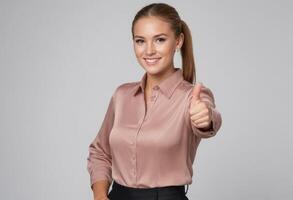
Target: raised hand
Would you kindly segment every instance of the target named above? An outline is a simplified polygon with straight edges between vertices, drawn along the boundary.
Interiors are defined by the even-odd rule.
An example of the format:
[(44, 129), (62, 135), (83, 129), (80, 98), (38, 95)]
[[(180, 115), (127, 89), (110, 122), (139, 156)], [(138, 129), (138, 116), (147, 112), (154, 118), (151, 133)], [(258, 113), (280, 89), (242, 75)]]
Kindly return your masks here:
[(212, 113), (210, 105), (205, 101), (201, 100), (200, 95), (202, 87), (203, 87), (201, 83), (196, 83), (193, 89), (192, 94), (192, 98), (190, 104), (189, 110), (191, 122), (195, 127), (202, 129), (209, 129), (211, 126)]

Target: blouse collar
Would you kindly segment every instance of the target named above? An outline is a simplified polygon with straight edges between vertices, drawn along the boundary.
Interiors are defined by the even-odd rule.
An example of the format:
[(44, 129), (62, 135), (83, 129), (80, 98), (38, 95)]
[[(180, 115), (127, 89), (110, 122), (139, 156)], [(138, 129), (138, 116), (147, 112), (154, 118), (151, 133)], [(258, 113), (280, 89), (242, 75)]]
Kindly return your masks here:
[[(168, 77), (162, 81), (162, 82), (155, 86), (154, 87), (153, 89), (157, 89), (161, 90), (162, 93), (169, 98), (171, 97), (174, 91), (177, 86), (183, 79), (183, 72), (181, 68), (175, 68), (176, 71), (174, 72)], [(146, 71), (141, 79), (135, 87), (133, 93), (134, 96), (140, 91), (144, 92), (144, 90), (146, 82), (147, 73)]]

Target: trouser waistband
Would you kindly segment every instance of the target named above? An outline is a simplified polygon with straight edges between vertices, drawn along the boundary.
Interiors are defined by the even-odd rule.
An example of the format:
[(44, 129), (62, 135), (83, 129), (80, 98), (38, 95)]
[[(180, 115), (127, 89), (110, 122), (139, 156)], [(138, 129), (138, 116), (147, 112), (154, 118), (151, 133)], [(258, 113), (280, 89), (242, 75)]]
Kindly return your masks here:
[(113, 185), (112, 188), (122, 195), (124, 194), (134, 196), (151, 196), (158, 195), (162, 196), (177, 195), (185, 195), (185, 187), (184, 185), (180, 185), (176, 186), (177, 185), (171, 186), (158, 187), (150, 188), (136, 188), (125, 186), (120, 184), (115, 181), (113, 181)]

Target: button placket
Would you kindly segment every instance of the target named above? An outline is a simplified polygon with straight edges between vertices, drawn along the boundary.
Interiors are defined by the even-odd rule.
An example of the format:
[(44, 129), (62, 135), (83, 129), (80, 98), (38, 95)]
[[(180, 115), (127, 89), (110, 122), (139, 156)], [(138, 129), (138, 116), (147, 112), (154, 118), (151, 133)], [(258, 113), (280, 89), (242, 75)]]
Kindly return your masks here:
[(131, 158), (131, 162), (133, 167), (132, 172), (132, 174), (135, 180), (135, 184), (136, 182), (136, 172), (135, 174), (136, 166), (136, 153), (137, 149), (136, 151), (137, 147), (136, 149), (137, 141), (137, 136), (139, 132), (140, 128), (139, 129), (134, 139), (136, 141), (132, 142), (133, 144), (133, 153)]
[(157, 86), (156, 85), (153, 89), (153, 95), (154, 93), (153, 97), (154, 95), (154, 100), (157, 98), (159, 90), (159, 87)]
[(151, 99), (153, 101), (155, 101), (158, 95), (158, 93), (159, 87), (157, 86), (156, 85), (153, 89)]
[[(143, 111), (145, 111), (144, 114), (143, 118), (139, 121), (139, 126), (137, 131), (133, 142), (130, 143), (133, 145), (133, 154), (131, 160), (132, 165), (133, 167), (130, 171), (130, 172), (132, 175), (135, 181), (135, 186), (137, 182), (136, 169), (137, 165), (136, 161), (137, 163), (136, 155), (137, 149), (136, 145), (137, 147), (137, 142), (138, 136), (140, 132), (142, 126), (145, 120), (146, 114), (146, 110)], [(142, 99), (144, 103), (145, 102), (144, 99), (144, 95), (142, 95)]]
[[(133, 168), (132, 167), (131, 173), (133, 176), (135, 180), (135, 185), (137, 182), (136, 177), (137, 179), (136, 172), (137, 163), (136, 155), (136, 151), (137, 139), (139, 135), (141, 128), (143, 124), (147, 118), (147, 117), (152, 109), (153, 105), (155, 102), (158, 96), (158, 92), (159, 88), (158, 86), (155, 86), (153, 89), (151, 97), (151, 101), (149, 105), (148, 111), (145, 110), (144, 116), (139, 122), (139, 127), (136, 135), (134, 140), (136, 141), (134, 143), (132, 140), (131, 144), (133, 145), (133, 155), (131, 159), (132, 164)], [(144, 96), (145, 95), (142, 95), (144, 103), (145, 103)]]
[(157, 86), (156, 85), (153, 89), (152, 93), (150, 97), (150, 101), (148, 105), (148, 110), (146, 114), (145, 120), (147, 120), (149, 115), (150, 115), (150, 114), (157, 99), (159, 94), (159, 87)]

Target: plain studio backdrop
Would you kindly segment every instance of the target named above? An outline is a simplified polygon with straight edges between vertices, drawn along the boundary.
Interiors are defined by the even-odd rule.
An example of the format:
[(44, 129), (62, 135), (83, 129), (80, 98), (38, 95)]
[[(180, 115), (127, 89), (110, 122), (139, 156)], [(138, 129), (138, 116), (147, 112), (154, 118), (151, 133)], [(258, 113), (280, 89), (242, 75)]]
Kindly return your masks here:
[[(144, 71), (135, 58), (131, 37), (131, 23), (135, 14), (138, 10), (153, 1), (132, 1), (38, 0), (0, 0), (0, 79), (1, 97), (0, 148), (1, 152), (0, 177), (0, 199), (7, 200), (25, 199), (32, 200), (67, 200), (93, 199), (86, 164), (89, 143), (94, 139), (100, 127), (111, 96), (118, 85), (126, 82), (139, 81)], [(192, 200), (289, 200), (293, 198), (292, 119), (292, 77), (293, 73), (292, 50), (293, 41), (292, 36), (293, 3), (289, 1), (255, 0), (225, 0), (221, 1), (211, 0), (188, 1), (163, 1), (175, 7), (192, 31), (194, 52), (197, 70), (197, 78), (214, 92), (217, 107), (222, 115), (222, 126), (216, 136), (202, 141), (199, 147), (194, 165), (193, 183), (189, 188), (187, 196)], [(175, 65), (181, 68), (181, 59), (177, 53)]]

